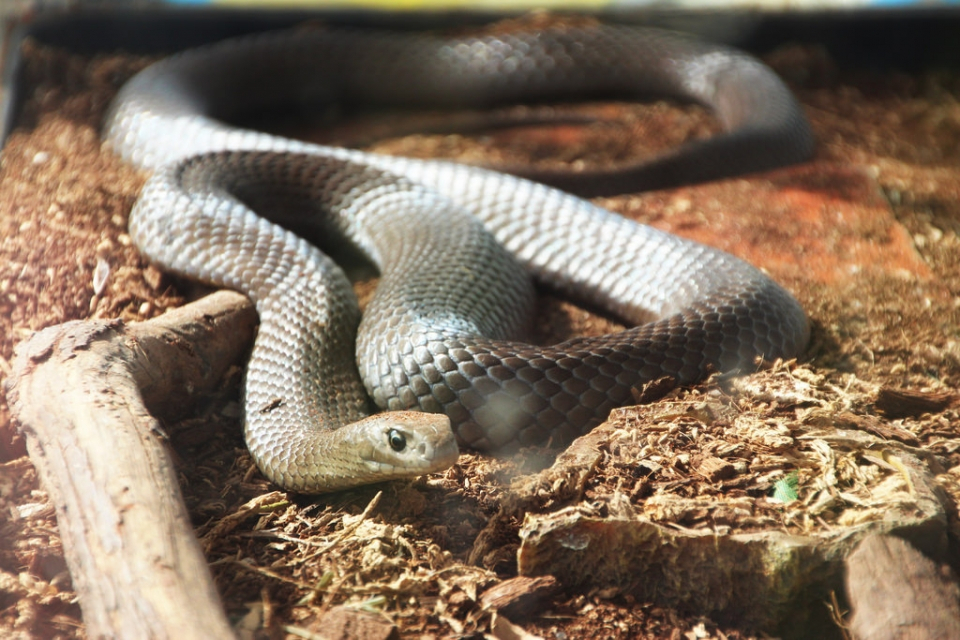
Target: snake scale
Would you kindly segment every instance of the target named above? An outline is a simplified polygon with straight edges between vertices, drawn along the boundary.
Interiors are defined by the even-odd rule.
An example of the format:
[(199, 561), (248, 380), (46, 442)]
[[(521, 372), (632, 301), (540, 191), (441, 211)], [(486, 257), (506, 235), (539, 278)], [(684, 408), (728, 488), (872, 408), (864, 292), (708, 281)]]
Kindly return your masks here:
[[(553, 187), (511, 175), (444, 161), (399, 158), (307, 143), (224, 124), (242, 113), (341, 102), (437, 108), (599, 95), (659, 94), (701, 103), (713, 110), (725, 132), (687, 145), (648, 163), (606, 172), (565, 174), (561, 180), (582, 193), (635, 190), (688, 180), (702, 180), (801, 161), (812, 153), (812, 135), (795, 99), (771, 70), (744, 53), (663, 31), (625, 26), (560, 26), (494, 35), (456, 36), (332, 29), (302, 29), (241, 38), (174, 55), (143, 70), (121, 89), (105, 125), (105, 140), (125, 159), (152, 172), (131, 215), (129, 233), (145, 257), (169, 271), (241, 291), (254, 301), (262, 321), (245, 377), (245, 438), (256, 462), (269, 479), (292, 491), (316, 493), (440, 470), (454, 464), (460, 445), (496, 453), (529, 444), (568, 442), (632, 399), (631, 389), (666, 375), (688, 384), (714, 371), (752, 370), (758, 359), (797, 356), (809, 340), (806, 315), (793, 297), (757, 269), (723, 252), (641, 225)], [(531, 276), (552, 289), (635, 325), (622, 332), (540, 347), (522, 342), (535, 304)], [(347, 244), (367, 257), (382, 274), (377, 291), (362, 317), (345, 273), (307, 238), (329, 248)]]

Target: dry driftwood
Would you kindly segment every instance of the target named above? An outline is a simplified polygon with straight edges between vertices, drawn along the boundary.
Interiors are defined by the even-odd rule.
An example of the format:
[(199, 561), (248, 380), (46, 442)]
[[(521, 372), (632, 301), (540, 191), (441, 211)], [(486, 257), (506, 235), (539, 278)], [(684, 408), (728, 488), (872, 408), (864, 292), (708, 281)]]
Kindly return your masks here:
[(236, 293), (221, 292), (150, 321), (129, 326), (119, 321), (70, 322), (40, 331), (18, 347), (7, 390), (10, 406), (26, 437), (30, 456), (55, 506), (66, 557), (90, 638), (225, 638), (233, 635), (187, 514), (161, 428), (146, 407), (163, 414), (164, 404), (176, 397), (178, 409), (189, 404), (190, 399), (215, 388), (229, 367), (241, 364), (254, 335), (257, 318), (250, 301)]
[(889, 535), (868, 536), (847, 559), (846, 587), (853, 613), (849, 628), (856, 640), (919, 640), (960, 638), (960, 588), (948, 570), (943, 570), (903, 539)]

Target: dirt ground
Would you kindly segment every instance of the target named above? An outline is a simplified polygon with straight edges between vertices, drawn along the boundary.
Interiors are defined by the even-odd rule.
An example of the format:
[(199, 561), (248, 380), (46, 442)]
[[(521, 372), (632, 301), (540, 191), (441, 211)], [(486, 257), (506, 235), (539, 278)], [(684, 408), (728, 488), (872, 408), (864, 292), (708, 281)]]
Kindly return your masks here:
[[(314, 632), (332, 606), (346, 603), (378, 613), (411, 637), (477, 636), (490, 632), (494, 617), (477, 596), (517, 575), (518, 534), (525, 512), (548, 513), (580, 500), (602, 512), (623, 499), (651, 519), (692, 530), (813, 532), (871, 519), (862, 499), (868, 462), (858, 455), (832, 467), (832, 505), (806, 512), (826, 491), (809, 461), (819, 449), (797, 434), (811, 426), (862, 430), (925, 450), (939, 462), (936, 481), (950, 497), (960, 498), (960, 412), (956, 395), (960, 366), (960, 74), (935, 68), (913, 75), (841, 69), (823, 49), (786, 44), (764, 58), (791, 84), (816, 130), (817, 158), (803, 166), (697, 186), (604, 199), (601, 204), (644, 222), (724, 248), (761, 267), (797, 295), (813, 322), (812, 344), (801, 360), (749, 376), (742, 384), (720, 379), (667, 395), (666, 402), (685, 407), (718, 402), (756, 424), (738, 432), (733, 418), (679, 415), (651, 420), (648, 408), (621, 411), (600, 434), (606, 455), (575, 497), (522, 481), (551, 463), (553, 453), (532, 450), (507, 461), (466, 453), (454, 470), (410, 484), (389, 484), (311, 499), (278, 492), (257, 472), (242, 444), (235, 387), (195, 419), (169, 427), (182, 467), (182, 489), (230, 616), (240, 627), (266, 628), (265, 638)], [(142, 262), (125, 231), (127, 216), (144, 178), (100, 147), (99, 128), (108, 102), (125, 80), (148, 61), (127, 56), (83, 57), (28, 44), (25, 54), (30, 93), (0, 161), (0, 379), (9, 376), (14, 346), (40, 328), (78, 318), (146, 319), (182, 303), (190, 290)], [(698, 108), (611, 102), (563, 107), (594, 121), (385, 138), (369, 147), (381, 152), (488, 162), (573, 162), (589, 166), (641, 157), (716, 129), (708, 115)], [(0, 401), (0, 634), (12, 638), (81, 638), (85, 631), (57, 534), (56, 520), (5, 403)], [(627, 588), (587, 589), (552, 592), (532, 611), (510, 620), (531, 634), (553, 638), (754, 638), (735, 621), (638, 600)], [(537, 341), (607, 331), (616, 324), (544, 293)], [(325, 141), (354, 141), (379, 126), (395, 131), (424, 124), (423, 114), (365, 115), (321, 132), (300, 132)], [(793, 507), (768, 500), (778, 480), (799, 468), (798, 504)], [(786, 384), (804, 398), (787, 403), (770, 393)], [(732, 498), (749, 507), (721, 515), (715, 505)], [(621, 433), (633, 429), (642, 444), (631, 450)], [(429, 122), (464, 128), (442, 114), (429, 114)], [(948, 510), (950, 532), (959, 533), (955, 510)], [(883, 468), (870, 478), (897, 475)]]

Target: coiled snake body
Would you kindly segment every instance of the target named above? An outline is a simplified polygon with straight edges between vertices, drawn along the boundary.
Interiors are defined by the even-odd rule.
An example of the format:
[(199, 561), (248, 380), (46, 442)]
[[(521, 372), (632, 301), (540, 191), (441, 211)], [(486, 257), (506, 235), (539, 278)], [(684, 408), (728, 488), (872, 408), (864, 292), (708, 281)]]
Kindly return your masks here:
[[(807, 318), (793, 297), (755, 268), (723, 252), (646, 227), (549, 186), (491, 171), (447, 162), (404, 159), (315, 145), (224, 125), (237, 112), (336, 100), (429, 106), (469, 106), (603, 92), (666, 94), (703, 103), (715, 111), (726, 133), (688, 145), (649, 164), (603, 173), (564, 176), (580, 191), (594, 193), (716, 177), (803, 160), (813, 148), (809, 129), (794, 99), (771, 71), (745, 54), (652, 29), (586, 26), (463, 38), (360, 31), (302, 30), (251, 37), (180, 54), (149, 67), (124, 86), (107, 121), (106, 140), (129, 161), (154, 171), (131, 215), (130, 234), (147, 258), (174, 272), (240, 290), (254, 300), (262, 322), (245, 378), (246, 439), (253, 456), (267, 477), (291, 491), (320, 492), (438, 470), (453, 464), (460, 444), (495, 452), (525, 444), (568, 441), (603, 420), (611, 408), (631, 402), (631, 388), (666, 375), (690, 383), (715, 370), (750, 370), (758, 358), (794, 357), (808, 340)], [(518, 342), (529, 322), (534, 296), (529, 274), (555, 289), (638, 325), (621, 333), (544, 347)], [(348, 279), (331, 260), (301, 237), (338, 238), (360, 249), (380, 269), (381, 284), (361, 319)], [(370, 402), (389, 413), (371, 414)]]

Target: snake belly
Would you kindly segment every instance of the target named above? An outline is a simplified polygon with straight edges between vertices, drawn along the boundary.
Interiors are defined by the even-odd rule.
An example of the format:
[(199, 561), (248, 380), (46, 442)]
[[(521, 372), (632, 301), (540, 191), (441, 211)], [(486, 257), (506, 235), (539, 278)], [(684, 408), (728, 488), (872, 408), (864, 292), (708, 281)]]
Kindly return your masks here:
[[(601, 422), (612, 408), (632, 402), (632, 388), (665, 376), (690, 384), (716, 371), (752, 371), (758, 360), (796, 357), (808, 343), (808, 321), (796, 299), (754, 267), (724, 252), (638, 224), (561, 190), (519, 177), (450, 162), (392, 157), (296, 141), (225, 124), (242, 112), (338, 102), (437, 108), (610, 94), (660, 94), (699, 102), (713, 109), (725, 131), (645, 163), (607, 172), (532, 174), (589, 195), (703, 180), (801, 161), (812, 153), (812, 135), (796, 101), (772, 71), (744, 53), (654, 29), (588, 25), (466, 37), (341, 30), (296, 30), (243, 38), (179, 54), (150, 66), (122, 87), (105, 126), (105, 139), (124, 159), (153, 172), (131, 214), (130, 235), (146, 257), (169, 271), (241, 291), (252, 298), (262, 320), (245, 379), (245, 436), (254, 460), (269, 479), (290, 490), (317, 493), (440, 470), (455, 462), (459, 445), (495, 453), (539, 443), (563, 444)], [(552, 289), (637, 325), (623, 332), (542, 347), (521, 342), (535, 304), (531, 276)], [(370, 259), (382, 275), (377, 291), (361, 318), (349, 281), (335, 263), (307, 239), (328, 247), (348, 245)]]

